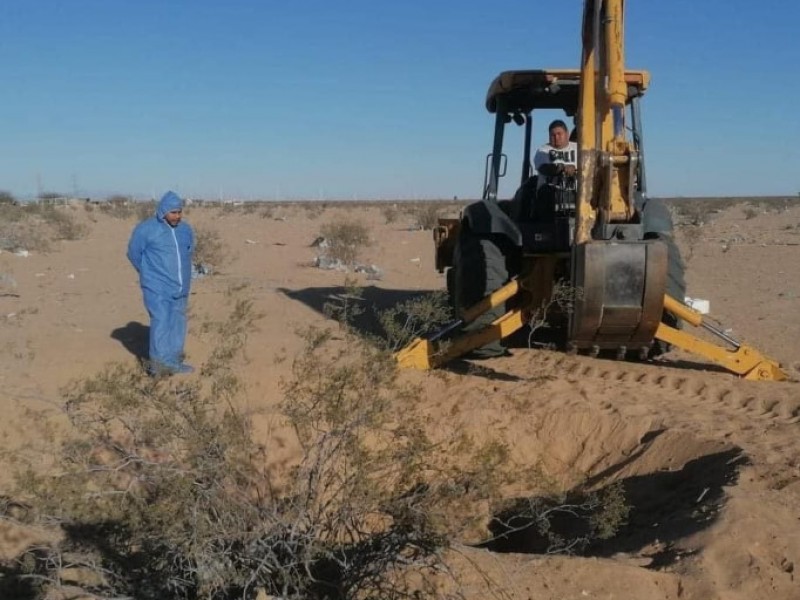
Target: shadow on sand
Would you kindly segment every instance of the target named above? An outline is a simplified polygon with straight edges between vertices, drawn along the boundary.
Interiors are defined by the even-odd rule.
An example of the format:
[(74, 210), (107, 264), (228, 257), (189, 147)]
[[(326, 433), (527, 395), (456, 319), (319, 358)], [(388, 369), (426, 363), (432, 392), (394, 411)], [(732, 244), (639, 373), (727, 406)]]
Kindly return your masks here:
[(111, 338), (120, 342), (125, 348), (129, 352), (142, 364), (148, 360), (149, 348), (149, 326), (145, 325), (141, 323), (132, 321), (127, 323), (124, 327), (120, 327), (112, 331)]

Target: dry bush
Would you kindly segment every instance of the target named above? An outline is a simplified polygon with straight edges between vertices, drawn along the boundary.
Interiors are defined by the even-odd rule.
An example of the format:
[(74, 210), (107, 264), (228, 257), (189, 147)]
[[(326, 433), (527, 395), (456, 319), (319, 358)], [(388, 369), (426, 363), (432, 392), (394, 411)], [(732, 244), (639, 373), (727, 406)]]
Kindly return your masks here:
[(302, 204), (302, 206), (305, 212), (307, 218), (313, 220), (317, 218), (323, 214), (326, 208), (326, 204), (318, 202), (306, 202)]
[(151, 217), (155, 215), (157, 206), (156, 202), (151, 200), (152, 201), (137, 202), (134, 209), (135, 213), (136, 220), (139, 222)]
[(583, 288), (575, 287), (563, 280), (558, 280), (553, 286), (550, 298), (547, 303), (537, 308), (531, 313), (528, 323), (529, 328), (528, 339), (528, 347), (542, 345), (534, 341), (535, 334), (542, 329), (548, 329), (559, 324), (564, 325), (568, 316), (574, 311), (576, 302), (583, 298)]
[(33, 212), (50, 227), (55, 240), (64, 240), (73, 241), (83, 238), (88, 232), (88, 226), (78, 222), (73, 215), (67, 212), (67, 209), (44, 204), (35, 204), (31, 207), (37, 207)]
[(207, 267), (214, 267), (217, 271), (224, 263), (228, 254), (227, 247), (216, 230), (199, 227), (195, 229), (195, 246), (193, 258), (194, 265), (203, 265)]
[(4, 190), (0, 190), (0, 205), (14, 205), (18, 203), (14, 195), (9, 192)]
[(433, 204), (421, 204), (412, 206), (407, 209), (407, 213), (413, 218), (413, 226), (419, 229), (426, 230), (432, 229), (438, 225), (438, 219), (440, 215), (440, 207)]
[[(334, 338), (329, 331), (311, 328), (301, 333), (305, 346), (293, 363), (291, 379), (283, 385), (282, 413), (296, 434), (301, 452), (294, 464), (268, 467), (269, 449), (255, 438), (250, 417), (237, 408), (242, 386), (236, 374), (256, 318), (250, 301), (236, 297), (228, 319), (203, 328), (214, 351), (195, 378), (147, 378), (139, 368), (114, 364), (95, 376), (72, 384), (65, 392), (64, 414), (72, 427), (55, 435), (46, 428), (33, 441), (42, 445), (15, 456), (17, 489), (14, 506), (27, 506), (27, 522), (57, 524), (63, 532), (61, 539), (30, 550), (12, 566), (4, 565), (4, 580), (29, 582), (28, 598), (45, 598), (76, 579), (95, 598), (131, 597), (144, 600), (254, 598), (258, 590), (288, 600), (434, 598), (441, 573), (448, 574), (442, 551), (461, 540), (484, 533), (489, 520), (487, 506), (501, 499), (508, 484), (530, 490), (539, 480), (539, 471), (513, 465), (506, 444), (495, 438), (479, 443), (454, 427), (430, 437), (427, 412), (420, 405), (421, 391), (400, 381), (391, 355), (346, 332)], [(594, 502), (584, 513), (592, 522), (592, 535), (609, 535), (623, 510), (619, 499), (607, 502), (611, 512), (597, 513), (604, 501)], [(532, 511), (544, 528), (560, 506), (547, 503), (544, 510)], [(6, 505), (0, 517), (13, 521), (22, 518)], [(565, 552), (577, 545), (565, 538), (560, 542)]]
[(99, 211), (111, 217), (125, 220), (139, 215), (137, 204), (130, 197), (118, 194), (110, 196), (103, 202), (96, 205)]
[(88, 233), (88, 227), (76, 220), (67, 207), (59, 207), (39, 202), (20, 205), (0, 204), (0, 249), (13, 251), (23, 250), (46, 252), (52, 250), (52, 242), (66, 240), (72, 241), (83, 238)]
[(362, 337), (366, 342), (389, 352), (394, 352), (404, 347), (416, 338), (426, 336), (435, 332), (455, 319), (446, 291), (437, 291), (421, 293), (384, 310), (375, 308), (369, 313), (365, 308), (366, 300), (363, 295), (363, 289), (356, 278), (346, 277), (343, 292), (330, 296), (323, 306), (323, 313), (328, 317), (335, 320), (348, 332)]
[(745, 220), (750, 220), (756, 217), (760, 214), (760, 210), (756, 207), (752, 206), (747, 206), (743, 209)]
[(378, 318), (382, 331), (380, 338), (384, 346), (391, 351), (397, 351), (409, 344), (415, 338), (424, 337), (435, 332), (455, 318), (446, 291), (437, 291), (424, 294), (400, 303), (389, 309), (379, 312)]
[(336, 343), (326, 331), (310, 329), (303, 334), (306, 346), (294, 363), (292, 379), (285, 385), (284, 414), (296, 433), (303, 454), (289, 470), (268, 471), (264, 447), (254, 441), (250, 419), (235, 408), (240, 387), (235, 372), (253, 319), (249, 302), (239, 300), (229, 319), (215, 328), (219, 338), (213, 354), (196, 378), (150, 379), (131, 366), (116, 365), (91, 378), (73, 384), (66, 393), (65, 414), (73, 427), (65, 437), (42, 436), (56, 451), (44, 457), (55, 475), (44, 475), (29, 467), (18, 471), (18, 496), (26, 498), (39, 522), (57, 523), (64, 532), (63, 539), (20, 557), (16, 574), (24, 570), (37, 587), (37, 598), (56, 591), (77, 569), (84, 588), (98, 597), (252, 599), (259, 588), (284, 599), (333, 599), (433, 597), (432, 573), (443, 568), (440, 552), (475, 522), (486, 520), (475, 507), (496, 495), (500, 486), (511, 478), (507, 448), (499, 442), (475, 443), (463, 434), (435, 442), (425, 435), (424, 420), (416, 408), (419, 391), (399, 384), (392, 357), (351, 336)]
[(395, 222), (399, 216), (399, 212), (396, 204), (392, 204), (381, 206), (380, 210), (386, 224), (391, 224)]
[(321, 226), (320, 235), (329, 243), (325, 253), (329, 258), (340, 261), (347, 266), (354, 265), (363, 250), (371, 244), (369, 228), (363, 223), (357, 220), (340, 220)]

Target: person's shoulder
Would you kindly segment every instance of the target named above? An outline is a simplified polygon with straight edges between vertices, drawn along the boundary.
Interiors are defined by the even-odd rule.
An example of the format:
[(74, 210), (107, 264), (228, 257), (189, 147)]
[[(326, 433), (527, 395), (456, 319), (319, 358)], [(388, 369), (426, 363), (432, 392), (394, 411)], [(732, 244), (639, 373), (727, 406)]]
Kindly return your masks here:
[(141, 221), (134, 227), (133, 231), (133, 235), (144, 235), (153, 230), (158, 224), (157, 219), (154, 215)]

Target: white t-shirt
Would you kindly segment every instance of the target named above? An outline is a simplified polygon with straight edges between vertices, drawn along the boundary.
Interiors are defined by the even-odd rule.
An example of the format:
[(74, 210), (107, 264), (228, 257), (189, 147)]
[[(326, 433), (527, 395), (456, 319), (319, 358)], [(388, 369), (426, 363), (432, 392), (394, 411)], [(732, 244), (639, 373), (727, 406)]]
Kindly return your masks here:
[[(534, 167), (538, 174), (538, 180), (537, 189), (545, 184), (556, 186), (560, 186), (561, 178), (558, 176), (545, 176), (540, 171), (540, 167), (547, 164), (562, 164), (571, 165), (577, 167), (577, 144), (571, 141), (563, 148), (559, 149), (555, 148), (548, 144), (544, 144), (538, 148), (534, 156)], [(574, 190), (574, 177), (568, 186)]]

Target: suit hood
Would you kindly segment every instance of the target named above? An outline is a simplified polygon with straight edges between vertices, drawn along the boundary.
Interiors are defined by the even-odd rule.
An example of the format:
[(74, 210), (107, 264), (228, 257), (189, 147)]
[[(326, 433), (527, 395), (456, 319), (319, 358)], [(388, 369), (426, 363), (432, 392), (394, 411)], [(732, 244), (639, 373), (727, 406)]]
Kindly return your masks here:
[(182, 210), (183, 206), (183, 202), (179, 196), (174, 192), (168, 191), (162, 197), (157, 207), (156, 214), (159, 220), (163, 220), (165, 215), (169, 212), (176, 210)]

